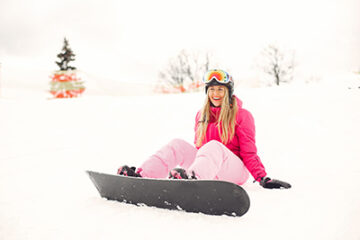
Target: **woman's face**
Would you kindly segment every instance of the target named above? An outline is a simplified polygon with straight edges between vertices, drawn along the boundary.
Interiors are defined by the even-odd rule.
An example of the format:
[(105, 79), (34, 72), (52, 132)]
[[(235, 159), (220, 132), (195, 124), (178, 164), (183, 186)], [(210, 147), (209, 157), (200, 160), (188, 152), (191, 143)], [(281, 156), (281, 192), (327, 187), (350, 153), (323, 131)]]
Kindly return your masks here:
[(208, 95), (211, 102), (215, 107), (220, 107), (222, 102), (225, 95), (225, 88), (227, 87), (219, 85), (214, 85), (216, 86), (210, 86), (208, 89)]

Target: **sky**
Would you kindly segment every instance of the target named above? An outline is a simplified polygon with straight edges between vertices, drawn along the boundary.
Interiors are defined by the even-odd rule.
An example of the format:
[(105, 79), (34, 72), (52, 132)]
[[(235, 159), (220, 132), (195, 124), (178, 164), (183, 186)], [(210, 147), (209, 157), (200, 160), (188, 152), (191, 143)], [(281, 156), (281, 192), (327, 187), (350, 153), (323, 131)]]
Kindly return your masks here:
[(258, 72), (257, 61), (263, 48), (271, 44), (276, 44), (286, 51), (294, 51), (296, 63), (299, 75), (308, 77), (334, 74), (357, 70), (360, 66), (360, 2), (356, 0), (320, 0), (316, 1), (304, 0), (287, 1), (283, 0), (266, 1), (262, 0), (248, 1), (230, 0), (220, 1), (190, 0), (174, 1), (156, 0), (152, 1), (140, 0), (131, 1), (99, 0), (84, 1), (2, 0), (0, 4), (0, 57), (2, 85), (17, 86), (47, 86), (51, 72), (58, 69), (54, 62), (63, 45), (63, 38), (67, 37), (76, 56), (75, 66), (91, 80), (101, 84), (114, 84), (126, 81), (149, 82), (156, 81), (159, 71), (165, 67), (170, 59), (178, 54), (183, 49), (194, 51), (211, 52), (219, 66), (238, 76), (247, 76)]

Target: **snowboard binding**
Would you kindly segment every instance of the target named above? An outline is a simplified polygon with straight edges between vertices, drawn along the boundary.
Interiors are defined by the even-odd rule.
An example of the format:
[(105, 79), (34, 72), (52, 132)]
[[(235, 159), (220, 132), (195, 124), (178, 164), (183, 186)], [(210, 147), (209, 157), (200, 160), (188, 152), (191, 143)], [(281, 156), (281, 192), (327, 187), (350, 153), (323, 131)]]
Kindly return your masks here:
[(188, 175), (185, 169), (179, 168), (173, 168), (169, 173), (169, 179), (197, 179), (197, 178), (194, 171), (191, 172), (191, 176)]

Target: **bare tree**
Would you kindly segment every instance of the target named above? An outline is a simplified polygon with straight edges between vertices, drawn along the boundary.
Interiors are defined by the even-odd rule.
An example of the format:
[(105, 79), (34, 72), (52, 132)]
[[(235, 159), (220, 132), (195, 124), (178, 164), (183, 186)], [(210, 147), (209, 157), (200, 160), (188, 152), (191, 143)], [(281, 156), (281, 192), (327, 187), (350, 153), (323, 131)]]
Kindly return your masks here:
[(184, 92), (190, 89), (185, 85), (187, 84), (194, 86), (189, 88), (195, 88), (199, 86), (202, 75), (208, 70), (211, 64), (211, 56), (209, 52), (203, 53), (192, 51), (186, 50), (184, 49), (179, 52), (179, 54), (170, 60), (165, 68), (159, 72), (159, 78), (162, 83), (172, 88), (180, 90), (180, 92)]
[(274, 45), (270, 45), (264, 49), (262, 53), (263, 57), (264, 57), (264, 61), (261, 67), (265, 73), (269, 74), (273, 79), (276, 85), (280, 85), (281, 82), (289, 82), (293, 80), (293, 74), (295, 66), (295, 59), (294, 52), (285, 53), (278, 47)]

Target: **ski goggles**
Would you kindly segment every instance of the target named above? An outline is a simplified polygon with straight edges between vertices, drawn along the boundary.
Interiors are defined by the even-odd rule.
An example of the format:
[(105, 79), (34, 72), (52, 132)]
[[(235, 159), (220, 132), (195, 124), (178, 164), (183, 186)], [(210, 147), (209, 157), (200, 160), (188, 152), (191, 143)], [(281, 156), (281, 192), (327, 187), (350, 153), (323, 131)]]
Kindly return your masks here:
[(212, 69), (214, 70), (210, 70), (204, 75), (203, 82), (206, 84), (210, 82), (215, 79), (216, 81), (220, 83), (224, 83), (224, 84), (229, 82), (233, 80), (232, 79), (231, 75), (226, 72), (222, 70)]

